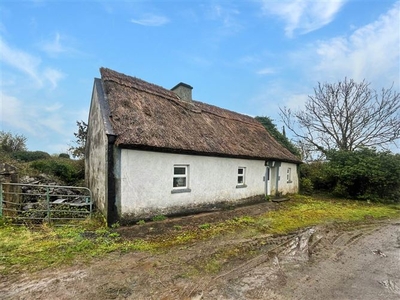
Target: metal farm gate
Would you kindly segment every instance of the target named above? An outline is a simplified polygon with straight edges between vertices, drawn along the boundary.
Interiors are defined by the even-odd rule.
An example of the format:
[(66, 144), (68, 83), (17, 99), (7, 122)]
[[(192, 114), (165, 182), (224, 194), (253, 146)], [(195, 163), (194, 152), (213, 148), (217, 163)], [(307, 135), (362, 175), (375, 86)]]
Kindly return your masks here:
[(48, 185), (25, 184), (17, 183), (0, 183), (0, 217), (7, 217), (17, 222), (42, 223), (42, 222), (57, 223), (62, 223), (71, 220), (84, 219), (91, 216), (93, 207), (91, 191), (88, 188), (82, 187)]

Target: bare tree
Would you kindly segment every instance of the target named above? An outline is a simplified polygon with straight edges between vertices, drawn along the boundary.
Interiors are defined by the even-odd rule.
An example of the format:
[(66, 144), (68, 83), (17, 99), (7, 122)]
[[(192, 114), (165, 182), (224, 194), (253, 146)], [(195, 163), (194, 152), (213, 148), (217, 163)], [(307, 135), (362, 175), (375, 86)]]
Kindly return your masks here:
[(318, 83), (318, 87), (314, 89), (314, 96), (309, 96), (304, 109), (295, 112), (285, 107), (280, 109), (280, 116), (285, 124), (303, 144), (307, 144), (314, 150), (324, 153), (332, 149), (351, 151), (363, 147), (386, 147), (400, 138), (400, 94), (390, 88), (384, 89), (379, 93), (369, 87), (369, 83), (363, 80), (360, 84), (346, 78), (343, 82), (333, 84), (325, 83)]

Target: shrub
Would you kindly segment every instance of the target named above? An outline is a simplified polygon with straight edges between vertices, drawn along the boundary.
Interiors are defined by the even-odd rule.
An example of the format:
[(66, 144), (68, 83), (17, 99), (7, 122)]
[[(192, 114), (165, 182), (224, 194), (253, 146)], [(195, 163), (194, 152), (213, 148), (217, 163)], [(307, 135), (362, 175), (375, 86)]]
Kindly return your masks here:
[(314, 189), (313, 184), (310, 178), (300, 178), (300, 193), (306, 195), (310, 195), (312, 194)]
[(69, 185), (81, 185), (82, 181), (84, 178), (84, 164), (83, 160), (73, 160), (62, 158), (54, 157), (49, 158), (49, 159), (33, 161), (30, 165), (33, 168), (41, 172), (54, 175), (56, 176)]
[(400, 199), (400, 154), (395, 155), (389, 152), (378, 152), (373, 149), (362, 149), (355, 151), (337, 151), (333, 152), (328, 155), (329, 160), (328, 169), (330, 180), (335, 183), (334, 193), (338, 195), (347, 196), (357, 199), (364, 200), (375, 200), (379, 199), (398, 202)]
[(47, 152), (39, 151), (20, 151), (12, 153), (12, 157), (15, 159), (26, 162), (29, 162), (42, 159), (47, 159), (51, 157)]
[(301, 179), (306, 178), (310, 180), (312, 185), (313, 190), (324, 191), (330, 191), (335, 186), (335, 182), (330, 176), (328, 170), (328, 163), (319, 161), (318, 162), (308, 163), (300, 165), (299, 171), (300, 173), (300, 187), (301, 185)]
[(373, 149), (363, 149), (355, 151), (332, 151), (327, 155), (328, 161), (300, 165), (300, 191), (307, 194), (312, 187), (314, 191), (327, 192), (339, 197), (348, 197), (361, 200), (379, 200), (396, 202), (400, 202), (400, 155), (387, 152), (378, 152)]

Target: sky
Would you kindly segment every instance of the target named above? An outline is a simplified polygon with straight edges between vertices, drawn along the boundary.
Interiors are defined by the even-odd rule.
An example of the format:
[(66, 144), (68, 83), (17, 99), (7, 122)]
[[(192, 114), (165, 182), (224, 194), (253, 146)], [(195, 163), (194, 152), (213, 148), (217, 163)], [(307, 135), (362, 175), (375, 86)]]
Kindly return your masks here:
[(281, 128), (279, 108), (300, 109), (319, 82), (335, 83), (347, 77), (359, 82), (365, 79), (376, 90), (392, 87), (400, 93), (400, 1), (382, 0), (259, 0), (237, 1), (205, 0), (101, 1), (1, 0), (0, 8), (0, 130), (26, 136), (29, 151), (43, 151), (53, 154), (65, 153), (74, 144), (77, 120), (87, 122), (94, 78), (99, 77), (99, 68), (104, 67), (133, 76), (169, 89), (181, 81), (193, 86), (193, 99), (251, 116), (269, 116)]

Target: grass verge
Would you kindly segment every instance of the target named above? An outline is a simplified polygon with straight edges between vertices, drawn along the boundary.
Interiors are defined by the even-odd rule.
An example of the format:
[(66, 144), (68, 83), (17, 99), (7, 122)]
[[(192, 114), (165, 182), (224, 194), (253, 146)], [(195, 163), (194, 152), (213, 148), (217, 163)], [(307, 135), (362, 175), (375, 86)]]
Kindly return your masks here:
[[(356, 201), (329, 199), (317, 199), (301, 196), (295, 196), (293, 200), (282, 204), (281, 209), (269, 212), (257, 217), (247, 216), (238, 217), (219, 223), (207, 223), (194, 228), (188, 228), (183, 227), (153, 239), (124, 240), (112, 229), (106, 227), (101, 217), (97, 217), (73, 225), (75, 226), (54, 227), (43, 225), (39, 227), (19, 226), (12, 225), (4, 219), (0, 219), (0, 275), (37, 271), (42, 269), (75, 263), (87, 263), (93, 258), (100, 257), (110, 252), (117, 251), (123, 252), (134, 251), (151, 251), (164, 250), (174, 246), (181, 245), (222, 235), (242, 233), (249, 237), (267, 233), (274, 234), (285, 234), (304, 227), (332, 222), (359, 222), (366, 219), (400, 218), (400, 205), (392, 205), (374, 204)], [(214, 272), (217, 265), (212, 263), (206, 267)], [(235, 250), (232, 255), (237, 255)]]

